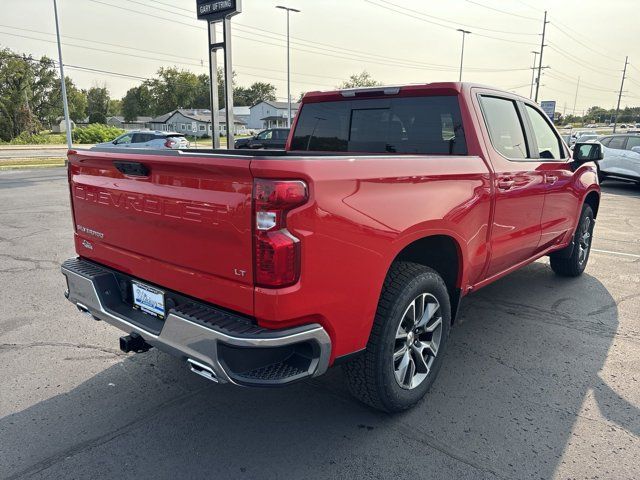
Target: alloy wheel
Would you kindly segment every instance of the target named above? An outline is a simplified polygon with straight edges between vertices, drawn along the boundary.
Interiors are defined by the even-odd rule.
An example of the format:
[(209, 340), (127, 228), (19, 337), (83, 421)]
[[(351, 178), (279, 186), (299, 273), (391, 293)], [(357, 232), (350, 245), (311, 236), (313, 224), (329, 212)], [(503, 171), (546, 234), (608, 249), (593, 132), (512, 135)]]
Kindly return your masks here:
[(443, 328), (441, 310), (439, 302), (432, 294), (422, 293), (415, 298), (404, 311), (396, 331), (393, 358), (393, 363), (396, 381), (404, 389), (413, 389), (420, 385), (428, 376), (441, 344)]

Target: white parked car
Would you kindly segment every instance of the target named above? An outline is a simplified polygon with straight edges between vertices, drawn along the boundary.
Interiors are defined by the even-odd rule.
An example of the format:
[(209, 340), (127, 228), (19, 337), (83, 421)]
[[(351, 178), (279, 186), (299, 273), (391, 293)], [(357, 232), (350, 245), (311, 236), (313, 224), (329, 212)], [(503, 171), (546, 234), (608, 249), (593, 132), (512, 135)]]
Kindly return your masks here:
[(640, 183), (640, 135), (636, 134), (622, 134), (602, 137), (599, 141), (603, 146), (604, 159), (598, 162), (599, 176), (601, 181), (609, 177), (633, 181)]
[(93, 148), (130, 148), (153, 149), (176, 149), (189, 148), (190, 144), (182, 133), (141, 130), (127, 132), (119, 136), (111, 142), (99, 143)]

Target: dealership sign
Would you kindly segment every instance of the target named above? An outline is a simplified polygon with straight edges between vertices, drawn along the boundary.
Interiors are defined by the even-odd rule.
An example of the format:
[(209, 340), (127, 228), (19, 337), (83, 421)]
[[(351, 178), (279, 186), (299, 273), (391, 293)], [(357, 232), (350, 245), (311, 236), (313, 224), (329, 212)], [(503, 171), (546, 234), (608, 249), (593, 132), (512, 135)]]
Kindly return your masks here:
[(197, 6), (197, 18), (203, 20), (207, 20), (211, 22), (224, 19), (225, 18), (236, 14), (241, 11), (241, 0), (196, 0)]
[(556, 106), (556, 101), (541, 101), (540, 105), (542, 109), (553, 122), (554, 119), (555, 112)]

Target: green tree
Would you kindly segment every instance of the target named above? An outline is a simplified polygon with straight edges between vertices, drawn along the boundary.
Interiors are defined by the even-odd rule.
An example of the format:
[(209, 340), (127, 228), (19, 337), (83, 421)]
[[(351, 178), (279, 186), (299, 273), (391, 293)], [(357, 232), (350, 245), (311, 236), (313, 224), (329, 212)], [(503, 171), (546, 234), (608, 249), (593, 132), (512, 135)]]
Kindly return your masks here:
[(338, 88), (344, 89), (348, 88), (367, 87), (377, 86), (381, 85), (381, 82), (374, 80), (371, 76), (367, 71), (363, 71), (360, 73), (351, 75), (348, 80), (339, 85)]
[(108, 113), (110, 97), (106, 86), (102, 87), (96, 87), (91, 88), (87, 93), (87, 110), (89, 118), (89, 123), (99, 123), (103, 124), (106, 123)]
[(276, 87), (270, 83), (260, 82), (255, 82), (247, 88), (243, 87), (238, 87), (234, 88), (234, 102), (239, 106), (251, 106), (262, 101), (276, 101)]
[(33, 95), (33, 88), (35, 77), (31, 57), (20, 56), (7, 49), (2, 49), (0, 53), (0, 138), (6, 141), (10, 140), (24, 131), (35, 133), (38, 127), (38, 121), (33, 112), (31, 102)]
[(88, 104), (86, 92), (77, 88), (71, 79), (65, 76), (65, 81), (67, 92), (67, 96), (70, 118), (75, 122), (81, 122), (87, 117), (87, 106)]
[(108, 111), (107, 116), (118, 116), (122, 114), (122, 100), (116, 99), (110, 99), (108, 105)]
[(122, 114), (126, 121), (134, 121), (139, 116), (150, 116), (154, 114), (153, 107), (154, 98), (147, 82), (146, 82), (139, 86), (129, 89), (122, 100)]

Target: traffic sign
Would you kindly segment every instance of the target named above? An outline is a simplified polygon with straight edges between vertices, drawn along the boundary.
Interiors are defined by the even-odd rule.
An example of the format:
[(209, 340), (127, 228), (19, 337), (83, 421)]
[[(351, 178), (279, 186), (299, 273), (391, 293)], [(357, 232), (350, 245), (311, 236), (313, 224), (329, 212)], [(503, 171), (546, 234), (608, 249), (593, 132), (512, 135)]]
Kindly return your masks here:
[(542, 109), (552, 121), (554, 120), (556, 105), (556, 101), (541, 101), (540, 105)]

